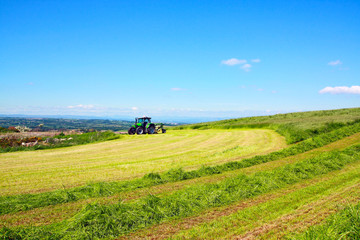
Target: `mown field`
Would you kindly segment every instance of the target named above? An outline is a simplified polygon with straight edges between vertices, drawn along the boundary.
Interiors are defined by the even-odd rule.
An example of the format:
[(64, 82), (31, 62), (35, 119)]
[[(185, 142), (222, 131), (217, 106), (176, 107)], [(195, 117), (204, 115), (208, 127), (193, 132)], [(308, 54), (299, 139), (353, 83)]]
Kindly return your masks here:
[(257, 154), (265, 154), (282, 148), (286, 146), (284, 138), (270, 130), (233, 130), (229, 131), (221, 130), (208, 130), (204, 131), (188, 130), (183, 131), (175, 130), (165, 134), (138, 136), (124, 136), (118, 140), (72, 147), (39, 151), (18, 152), (1, 154), (0, 169), (0, 195), (10, 195), (24, 193), (42, 192), (63, 187), (67, 188), (95, 181), (111, 181), (129, 179), (142, 176), (146, 173), (164, 171), (174, 168), (184, 167), (186, 169), (197, 168), (203, 165), (209, 165), (253, 156)]
[(275, 116), (229, 120), (187, 126), (169, 130), (166, 134), (143, 136), (126, 136), (117, 140), (65, 148), (0, 154), (0, 226), (0, 237), (6, 239), (230, 239), (360, 239), (359, 205), (360, 191), (360, 109), (344, 109), (340, 110), (277, 115)]

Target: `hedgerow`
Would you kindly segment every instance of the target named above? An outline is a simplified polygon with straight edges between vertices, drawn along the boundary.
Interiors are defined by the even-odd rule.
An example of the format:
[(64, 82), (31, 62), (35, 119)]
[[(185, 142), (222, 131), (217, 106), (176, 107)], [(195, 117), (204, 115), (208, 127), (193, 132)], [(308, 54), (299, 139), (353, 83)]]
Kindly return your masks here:
[(51, 144), (46, 145), (40, 144), (42, 145), (36, 145), (31, 147), (27, 147), (21, 146), (21, 141), (17, 141), (20, 143), (15, 146), (11, 146), (0, 148), (0, 153), (10, 152), (23, 151), (29, 151), (45, 149), (50, 149), (57, 148), (66, 147), (85, 144), (90, 143), (112, 140), (121, 138), (121, 136), (114, 133), (114, 132), (110, 131), (107, 131), (103, 132), (92, 132), (80, 134), (76, 134), (66, 135), (55, 137), (56, 138), (64, 138), (68, 139), (71, 138), (71, 140), (67, 140), (62, 142), (58, 142)]
[(0, 237), (11, 239), (47, 239), (50, 235), (52, 239), (91, 239), (115, 237), (167, 220), (191, 216), (209, 208), (221, 206), (262, 194), (270, 191), (276, 189), (337, 170), (341, 169), (346, 165), (360, 160), (360, 144), (341, 151), (335, 151), (324, 153), (316, 157), (304, 160), (304, 161), (284, 166), (271, 171), (259, 172), (249, 176), (242, 174), (222, 181), (214, 184), (199, 185), (178, 191), (170, 195), (161, 198), (156, 196), (150, 195), (136, 202), (128, 203), (120, 202), (116, 204), (107, 205), (103, 205), (96, 203), (87, 205), (85, 208), (73, 217), (60, 223), (47, 226), (37, 227), (29, 227), (3, 228), (0, 232)]

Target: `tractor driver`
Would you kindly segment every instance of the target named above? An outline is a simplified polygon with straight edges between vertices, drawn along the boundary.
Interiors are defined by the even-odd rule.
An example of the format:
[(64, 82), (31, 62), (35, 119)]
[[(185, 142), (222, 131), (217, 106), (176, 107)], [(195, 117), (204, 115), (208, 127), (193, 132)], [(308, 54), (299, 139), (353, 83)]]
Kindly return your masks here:
[(143, 127), (145, 130), (148, 123), (148, 119), (144, 119), (143, 126)]

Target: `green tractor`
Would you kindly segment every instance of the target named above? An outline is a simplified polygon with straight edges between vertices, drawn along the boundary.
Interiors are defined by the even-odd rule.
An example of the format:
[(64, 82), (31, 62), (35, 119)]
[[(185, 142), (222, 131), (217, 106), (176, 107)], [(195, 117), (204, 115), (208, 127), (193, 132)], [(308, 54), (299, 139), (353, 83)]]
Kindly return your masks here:
[(130, 127), (128, 131), (129, 136), (130, 135), (134, 135), (135, 133), (139, 135), (142, 134), (151, 134), (162, 133), (166, 133), (166, 129), (163, 128), (163, 124), (162, 123), (158, 124), (151, 123), (151, 118), (149, 117), (144, 117), (140, 118), (135, 118), (135, 124)]

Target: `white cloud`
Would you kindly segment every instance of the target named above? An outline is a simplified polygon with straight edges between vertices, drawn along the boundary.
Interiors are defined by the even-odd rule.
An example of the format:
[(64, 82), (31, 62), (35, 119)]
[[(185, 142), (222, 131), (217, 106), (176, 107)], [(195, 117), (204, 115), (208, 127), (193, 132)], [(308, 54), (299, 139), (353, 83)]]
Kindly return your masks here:
[(174, 91), (183, 91), (186, 89), (180, 88), (174, 87), (176, 88), (172, 88), (169, 90)]
[(325, 87), (325, 88), (320, 90), (319, 93), (322, 94), (326, 93), (335, 94), (360, 94), (360, 86), (353, 86), (349, 87), (345, 86), (339, 86), (337, 87)]
[(247, 72), (250, 71), (250, 70), (252, 66), (251, 64), (243, 64), (245, 65), (241, 66), (241, 70), (242, 69)]
[(133, 107), (131, 108), (133, 111), (137, 111), (138, 109), (138, 107)]
[(243, 59), (242, 60), (234, 58), (232, 58), (230, 59), (221, 61), (221, 63), (225, 65), (232, 66), (241, 64), (245, 64), (247, 61)]
[[(252, 66), (251, 63), (250, 65), (246, 59), (240, 59), (232, 58), (230, 59), (221, 61), (221, 64), (228, 65), (228, 66), (241, 65), (241, 69), (247, 72), (251, 70)], [(253, 59), (249, 62), (258, 63), (262, 61), (259, 59)]]
[(90, 104), (88, 105), (78, 104), (80, 105), (69, 106), (66, 108), (73, 109), (93, 109), (94, 107), (95, 106)]
[(339, 60), (335, 60), (337, 61), (332, 61), (328, 63), (328, 65), (333, 66), (340, 65), (343, 63)]

